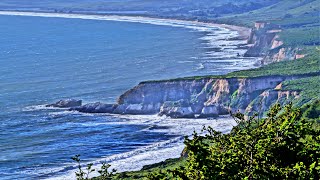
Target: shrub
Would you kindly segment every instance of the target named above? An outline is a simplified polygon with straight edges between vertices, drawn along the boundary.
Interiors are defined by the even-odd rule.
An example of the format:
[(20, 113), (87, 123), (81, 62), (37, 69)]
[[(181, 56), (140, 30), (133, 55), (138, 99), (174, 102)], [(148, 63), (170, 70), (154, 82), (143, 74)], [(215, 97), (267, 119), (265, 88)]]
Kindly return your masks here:
[(267, 118), (260, 120), (253, 117), (246, 121), (242, 114), (236, 114), (235, 116), (239, 126), (234, 127), (230, 134), (223, 134), (210, 128), (203, 128), (209, 133), (204, 136), (194, 133), (193, 138), (184, 140), (189, 152), (188, 155), (187, 166), (179, 168), (171, 172), (179, 179), (319, 179), (320, 169), (320, 135), (319, 130), (312, 128), (312, 122), (302, 118), (301, 113), (299, 109), (293, 109), (291, 104), (282, 109), (279, 105), (275, 105), (270, 111)]
[(113, 170), (110, 172), (107, 170), (112, 166), (103, 161), (101, 166), (100, 170), (96, 171), (101, 175), (98, 177), (92, 178), (91, 179), (89, 175), (96, 170), (92, 168), (93, 164), (91, 163), (86, 165), (88, 166), (86, 167), (84, 171), (81, 163), (80, 155), (75, 155), (75, 156), (71, 158), (73, 160), (77, 162), (78, 166), (78, 170), (79, 171), (75, 172), (77, 180), (88, 180), (92, 179), (101, 180), (111, 180), (113, 176), (116, 171), (115, 169), (111, 169)]

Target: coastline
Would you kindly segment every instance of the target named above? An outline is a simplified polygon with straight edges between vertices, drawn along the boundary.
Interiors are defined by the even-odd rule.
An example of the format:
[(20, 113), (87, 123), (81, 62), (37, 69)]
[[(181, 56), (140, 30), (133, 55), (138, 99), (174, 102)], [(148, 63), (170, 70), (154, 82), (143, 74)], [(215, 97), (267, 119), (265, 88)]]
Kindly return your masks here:
[[(86, 163), (93, 163), (93, 169), (101, 169), (101, 162), (105, 162), (105, 161), (111, 165), (111, 169), (113, 168), (117, 169), (117, 173), (140, 171), (145, 166), (146, 166), (162, 162), (168, 159), (179, 158), (185, 146), (183, 142), (184, 140), (184, 136), (177, 136), (177, 137), (164, 141), (159, 141), (156, 143), (150, 144), (145, 147), (138, 148), (132, 151), (116, 154), (109, 156), (104, 156), (97, 159), (91, 159)], [(119, 122), (119, 124), (156, 124), (160, 126), (172, 126), (170, 133), (173, 135), (178, 135), (182, 131), (189, 132), (185, 135), (191, 137), (194, 131), (201, 132), (203, 126), (210, 126), (224, 133), (229, 133), (236, 124), (233, 118), (228, 116), (222, 116), (215, 120), (201, 119), (195, 121), (192, 119), (179, 119), (178, 123), (170, 118), (164, 117), (160, 117), (153, 115), (128, 115), (108, 114), (108, 116), (112, 117), (125, 119), (130, 121)], [(76, 166), (72, 165), (74, 169), (63, 171), (65, 170), (59, 170), (57, 174), (51, 177), (45, 178), (43, 179), (50, 180), (75, 179), (75, 173)], [(99, 176), (98, 172), (93, 172), (90, 176), (95, 177)], [(150, 121), (151, 118), (156, 120)]]
[[(96, 35), (114, 38), (104, 28), (116, 25), (115, 32), (119, 37), (129, 36), (130, 32), (120, 33), (119, 29), (130, 30), (142, 27), (147, 29), (147, 33), (141, 33), (142, 40), (152, 31), (152, 36), (179, 47), (185, 45), (196, 39), (195, 45), (181, 51), (172, 48), (173, 58), (167, 62), (181, 74), (171, 74), (168, 67), (158, 74), (169, 74), (173, 78), (146, 76), (141, 71), (136, 72), (140, 77), (118, 79), (98, 70), (87, 68), (88, 75), (77, 70), (87, 66), (77, 66), (77, 61), (109, 67), (110, 63), (101, 64), (88, 58), (78, 60), (72, 53), (69, 57), (60, 51), (54, 51), (53, 56), (60, 56), (70, 59), (71, 70), (84, 77), (91, 77), (89, 73), (94, 72), (100, 73), (89, 83), (92, 78), (83, 78), (78, 81), (80, 86), (69, 86), (77, 83), (61, 83), (65, 89), (59, 91), (44, 83), (28, 78), (43, 86), (43, 90), (50, 89), (57, 95), (41, 96), (41, 87), (29, 89), (32, 94), (38, 91), (37, 96), (29, 96), (22, 93), (24, 89), (15, 92), (11, 86), (12, 77), (8, 75), (7, 97), (14, 95), (20, 99), (18, 92), (25, 97), (42, 100), (39, 106), (29, 106), (22, 110), (26, 116), (6, 116), (4, 132), (13, 146), (4, 141), (8, 150), (4, 148), (5, 166), (1, 172), (6, 176), (23, 174), (41, 179), (76, 179), (77, 164), (73, 162), (66, 162), (65, 157), (74, 152), (81, 153), (83, 169), (87, 163), (92, 163), (95, 170), (88, 178), (100, 179), (98, 172), (102, 162), (112, 165), (110, 169), (118, 169), (111, 179), (125, 179), (172, 178), (178, 175), (194, 174), (188, 178), (218, 177), (222, 174), (205, 173), (198, 164), (222, 171), (219, 165), (222, 161), (217, 163), (203, 158), (196, 160), (197, 147), (189, 149), (190, 143), (182, 141), (184, 136), (192, 139), (191, 132), (199, 133), (202, 127), (209, 127), (222, 133), (225, 139), (238, 124), (229, 114), (240, 113), (244, 115), (244, 122), (252, 116), (259, 120), (274, 118), (265, 116), (274, 104), (279, 104), (282, 109), (289, 104), (301, 115), (293, 121), (307, 120), (308, 126), (306, 131), (311, 128), (315, 133), (320, 127), (317, 123), (317, 110), (320, 100), (317, 84), (320, 71), (317, 65), (320, 58), (317, 54), (317, 40), (313, 33), (318, 26), (313, 14), (318, 10), (313, 1), (304, 3), (260, 2), (244, 5), (233, 2), (220, 5), (216, 3), (199, 5), (189, 7), (184, 4), (178, 7), (166, 5), (147, 7), (145, 12), (137, 11), (131, 14), (124, 11), (105, 11), (112, 8), (104, 5), (86, 6), (81, 5), (55, 6), (46, 5), (36, 6), (32, 4), (13, 8), (4, 2), (3, 7), (9, 9), (0, 9), (0, 16), (5, 26), (3, 34), (14, 37), (24, 34), (25, 22), (32, 22), (33, 27), (40, 25), (51, 33), (45, 35), (57, 41), (58, 32), (49, 30), (62, 27), (60, 22), (67, 24), (68, 29), (76, 28), (76, 25), (84, 23), (82, 31), (85, 35), (92, 33), (88, 39), (82, 37), (78, 31), (71, 33), (81, 38), (82, 44), (66, 40), (71, 34), (61, 33), (63, 42), (82, 52), (90, 52), (85, 48), (90, 47), (96, 52), (106, 52), (97, 58), (104, 62), (110, 59), (107, 51), (99, 51), (99, 47), (106, 47), (94, 41)], [(57, 108), (51, 111), (45, 104), (58, 98), (79, 98), (86, 103), (74, 108)], [(100, 79), (111, 79), (117, 84), (123, 79), (129, 79), (126, 83), (126, 91), (119, 96), (116, 102), (103, 100), (121, 90)], [(301, 159), (309, 159), (303, 155), (293, 160), (291, 164), (276, 164), (278, 169), (285, 168), (292, 172)], [(313, 162), (303, 162), (308, 171), (304, 173), (295, 173), (297, 177), (311, 177), (314, 169)], [(145, 43), (156, 51), (145, 50), (140, 54), (160, 54), (162, 49), (152, 44), (159, 41), (152, 40)], [(157, 74), (156, 66), (140, 61), (135, 61), (138, 69), (145, 67), (153, 74)], [(27, 40), (20, 38), (10, 48), (32, 51), (33, 49), (23, 46)], [(224, 174), (244, 174), (246, 169), (234, 167)], [(211, 62), (221, 64), (222, 69), (230, 69), (229, 73), (213, 73), (221, 66), (210, 66)], [(185, 34), (178, 32), (167, 38), (171, 30), (195, 34), (195, 38), (186, 39)], [(270, 141), (270, 135), (266, 138), (264, 131), (256, 133), (259, 141)], [(205, 51), (198, 56), (185, 56), (194, 49), (198, 48)], [(130, 76), (130, 71), (123, 70), (117, 64), (112, 69)], [(13, 51), (8, 51), (4, 45), (4, 59), (10, 59)], [(194, 62), (192, 75), (180, 75), (190, 70), (189, 64)], [(151, 58), (151, 62), (165, 61), (165, 57), (161, 56), (156, 58)], [(267, 166), (261, 167), (269, 171), (263, 174), (271, 178), (273, 173)], [(131, 60), (133, 56), (121, 52), (119, 56)], [(135, 44), (127, 43), (129, 48), (119, 47), (119, 52), (131, 48)], [(270, 161), (277, 160), (277, 156), (266, 153)], [(68, 73), (66, 69), (61, 68), (52, 79), (61, 72)], [(233, 157), (234, 162), (228, 164), (244, 164)], [(175, 55), (183, 55), (182, 60), (177, 62)], [(252, 142), (245, 141), (241, 143), (252, 147)], [(42, 37), (40, 32), (35, 31), (35, 37)], [(40, 54), (49, 58), (50, 53), (45, 52)], [(127, 82), (134, 81), (139, 84), (133, 86)], [(222, 156), (218, 147), (216, 152), (210, 152)], [(47, 132), (51, 132), (55, 137), (50, 139)], [(258, 170), (250, 174), (260, 176)], [(137, 32), (129, 37), (140, 37)], [(235, 151), (241, 150), (242, 146), (236, 146)], [(26, 35), (30, 38), (29, 32), (34, 32), (30, 28)], [(90, 31), (97, 24), (97, 31)], [(3, 44), (10, 44), (4, 37)], [(41, 56), (29, 56), (34, 60)], [(77, 141), (78, 131), (82, 138)], [(26, 139), (25, 145), (18, 140)], [(160, 34), (155, 30), (164, 28)], [(125, 61), (128, 68), (135, 69)], [(234, 142), (243, 138), (241, 134)], [(16, 159), (22, 159), (20, 163), (15, 163)], [(208, 134), (204, 132), (197, 135), (202, 136)], [(228, 154), (222, 158), (229, 160)], [(140, 5), (133, 3), (128, 7)], [(119, 9), (128, 9), (120, 5)], [(16, 26), (10, 26), (11, 20)], [(19, 145), (28, 147), (19, 149)], [(271, 149), (267, 146), (259, 149)], [(281, 162), (287, 162), (285, 156)], [(14, 30), (5, 31), (7, 27)], [(49, 159), (60, 159), (53, 162)], [(107, 76), (99, 76), (102, 72)], [(64, 82), (58, 78), (56, 82)], [(102, 95), (94, 96), (95, 92)], [(290, 16), (284, 15), (287, 11)], [(15, 67), (7, 69), (20, 69)], [(250, 156), (250, 152), (244, 155)], [(47, 143), (48, 147), (42, 145)]]
[[(163, 25), (169, 25), (164, 23), (170, 23), (173, 25), (190, 25), (202, 27), (212, 28), (216, 27), (217, 28), (224, 28), (232, 31), (236, 31), (239, 35), (235, 39), (242, 40), (247, 40), (251, 33), (251, 29), (247, 27), (226, 24), (222, 24), (210, 22), (205, 22), (188, 20), (184, 20), (165, 18), (158, 18), (142, 16), (136, 16), (114, 15), (88, 14), (86, 13), (63, 13), (47, 12), (25, 11), (6, 11), (0, 10), (0, 15), (17, 16), (30, 16), (41, 17), (64, 18), (86, 19), (91, 20), (101, 20), (118, 21), (133, 22), (150, 24)], [(163, 22), (161, 23), (158, 22)]]
[[(156, 20), (157, 21), (169, 22), (175, 25), (189, 26), (189, 25), (196, 26), (200, 28), (214, 28), (218, 27), (219, 28), (223, 28), (238, 32), (238, 36), (233, 38), (242, 38), (243, 40), (247, 38), (246, 35), (250, 34), (250, 29), (248, 28), (230, 25), (223, 24), (207, 23), (195, 21), (181, 20), (173, 19), (155, 18), (143, 17), (139, 16), (133, 17), (128, 16), (100, 15), (93, 15), (73, 14), (51, 13), (38, 13), (30, 12), (26, 13), (20, 12), (6, 12), (9, 14), (2, 14), (3, 12), (4, 11), (0, 11), (0, 15), (10, 15), (27, 16), (46, 17), (69, 18), (84, 19), (101, 20), (118, 21), (133, 22), (142, 23), (157, 24)], [(158, 23), (160, 25), (167, 25), (164, 23)]]

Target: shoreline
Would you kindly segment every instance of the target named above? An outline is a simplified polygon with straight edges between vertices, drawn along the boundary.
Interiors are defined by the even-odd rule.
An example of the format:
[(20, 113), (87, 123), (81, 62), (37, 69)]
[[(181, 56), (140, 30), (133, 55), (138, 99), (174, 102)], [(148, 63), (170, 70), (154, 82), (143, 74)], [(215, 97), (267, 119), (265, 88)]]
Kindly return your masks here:
[[(104, 20), (115, 21), (122, 22), (120, 21), (128, 22), (132, 22), (150, 24), (154, 24), (170, 26), (179, 25), (178, 27), (182, 27), (187, 28), (186, 26), (193, 26), (198, 29), (203, 28), (222, 28), (237, 32), (237, 34), (231, 39), (238, 40), (243, 40), (247, 39), (251, 32), (249, 28), (231, 25), (224, 24), (210, 23), (194, 21), (184, 20), (173, 19), (159, 18), (155, 18), (139, 16), (130, 16), (108, 15), (92, 15), (84, 14), (62, 13), (58, 13), (36, 12), (27, 12), (5, 11), (0, 11), (0, 15), (23, 16), (43, 17), (60, 18), (68, 18), (94, 20)], [(171, 148), (167, 151), (172, 151)], [(156, 23), (160, 21), (163, 23)], [(117, 160), (120, 162), (122, 160)], [(150, 163), (152, 164), (156, 162)], [(72, 174), (74, 173), (72, 170)], [(172, 23), (168, 24), (165, 23)], [(180, 152), (179, 153), (180, 156)]]
[[(230, 116), (222, 116), (217, 119), (219, 120), (198, 119), (198, 121), (193, 121), (193, 119), (186, 118), (173, 122), (171, 118), (157, 117), (153, 115), (130, 115), (108, 114), (103, 114), (108, 116), (118, 118), (122, 118), (130, 121), (130, 124), (146, 124), (159, 123), (158, 120), (163, 121), (158, 125), (163, 126), (172, 126), (168, 132), (173, 135), (177, 135), (177, 137), (172, 138), (168, 140), (155, 142), (144, 147), (138, 148), (132, 151), (124, 152), (118, 154), (114, 154), (109, 156), (104, 156), (90, 161), (87, 163), (93, 163), (93, 168), (98, 170), (101, 166), (101, 162), (106, 161), (112, 165), (111, 168), (114, 168), (118, 170), (117, 173), (138, 171), (142, 170), (144, 166), (146, 166), (162, 162), (168, 159), (175, 158), (179, 158), (185, 146), (183, 142), (184, 136), (178, 136), (178, 132), (181, 133), (181, 130), (187, 132), (192, 132), (189, 134), (185, 134), (188, 136), (192, 136), (193, 129), (200, 132), (204, 125), (208, 126), (210, 125), (215, 128), (215, 129), (224, 133), (229, 133), (236, 124), (235, 120)], [(45, 179), (50, 180), (70, 179), (74, 179), (75, 175), (73, 170), (69, 170), (63, 171), (58, 171), (59, 174)], [(90, 174), (94, 177), (100, 176), (99, 174), (95, 173)], [(155, 121), (149, 121), (150, 118), (155, 118)], [(121, 124), (127, 124), (127, 122), (118, 122)], [(140, 157), (144, 157), (141, 160)], [(135, 164), (134, 166), (131, 164)]]
[(205, 22), (189, 20), (185, 20), (165, 18), (159, 18), (143, 16), (139, 16), (117, 15), (109, 15), (81, 13), (63, 13), (47, 12), (25, 11), (10, 11), (0, 10), (0, 15), (15, 16), (24, 16), (41, 17), (62, 18), (95, 20), (119, 21), (129, 22), (133, 22), (149, 24), (154, 24), (163, 25), (170, 25), (168, 24), (159, 24), (159, 22), (168, 23), (172, 23), (172, 25), (191, 25), (200, 27), (215, 28), (213, 27), (229, 29), (233, 31), (237, 31), (238, 35), (237, 35), (236, 39), (241, 40), (247, 40), (251, 33), (251, 28), (240, 26), (226, 24), (222, 24), (211, 22)]

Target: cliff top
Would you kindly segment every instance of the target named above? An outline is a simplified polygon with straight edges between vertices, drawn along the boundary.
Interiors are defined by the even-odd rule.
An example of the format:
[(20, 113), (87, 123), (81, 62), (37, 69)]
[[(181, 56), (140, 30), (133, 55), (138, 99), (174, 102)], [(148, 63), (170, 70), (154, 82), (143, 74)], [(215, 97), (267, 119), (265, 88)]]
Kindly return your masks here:
[(300, 59), (269, 64), (259, 68), (239, 71), (234, 72), (224, 75), (216, 75), (200, 76), (184, 77), (165, 80), (151, 80), (142, 82), (140, 83), (159, 82), (171, 81), (190, 80), (198, 80), (211, 78), (215, 79), (226, 78), (251, 78), (269, 76), (292, 76), (296, 75), (307, 76), (320, 76), (320, 50), (315, 47), (309, 47), (308, 50), (303, 50), (310, 53), (305, 57)]

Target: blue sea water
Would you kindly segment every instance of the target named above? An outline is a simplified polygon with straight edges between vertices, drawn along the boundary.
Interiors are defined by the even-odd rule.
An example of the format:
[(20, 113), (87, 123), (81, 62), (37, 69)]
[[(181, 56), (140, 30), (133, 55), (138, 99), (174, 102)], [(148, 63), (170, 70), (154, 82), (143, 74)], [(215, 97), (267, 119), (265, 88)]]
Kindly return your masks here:
[(85, 162), (93, 162), (98, 165), (100, 160), (106, 160), (120, 171), (127, 170), (138, 170), (142, 165), (159, 161), (171, 157), (178, 157), (183, 147), (183, 136), (192, 133), (193, 129), (199, 130), (204, 125), (211, 125), (223, 131), (229, 131), (233, 121), (227, 118), (219, 122), (214, 122), (207, 120), (174, 120), (152, 116), (119, 116), (82, 114), (59, 109), (50, 109), (42, 108), (44, 104), (52, 103), (60, 99), (71, 98), (82, 99), (85, 103), (98, 101), (110, 103), (114, 103), (118, 96), (141, 81), (199, 75), (224, 74), (231, 71), (249, 68), (253, 63), (252, 59), (237, 57), (238, 53), (243, 54), (244, 50), (236, 49), (236, 45), (244, 42), (240, 41), (226, 41), (226, 38), (234, 37), (236, 32), (228, 30), (211, 27), (196, 28), (189, 25), (177, 27), (173, 25), (161, 25), (140, 23), (79, 19), (15, 16), (0, 16), (0, 179), (44, 179), (48, 178), (71, 179), (76, 166), (69, 157), (80, 153)]

